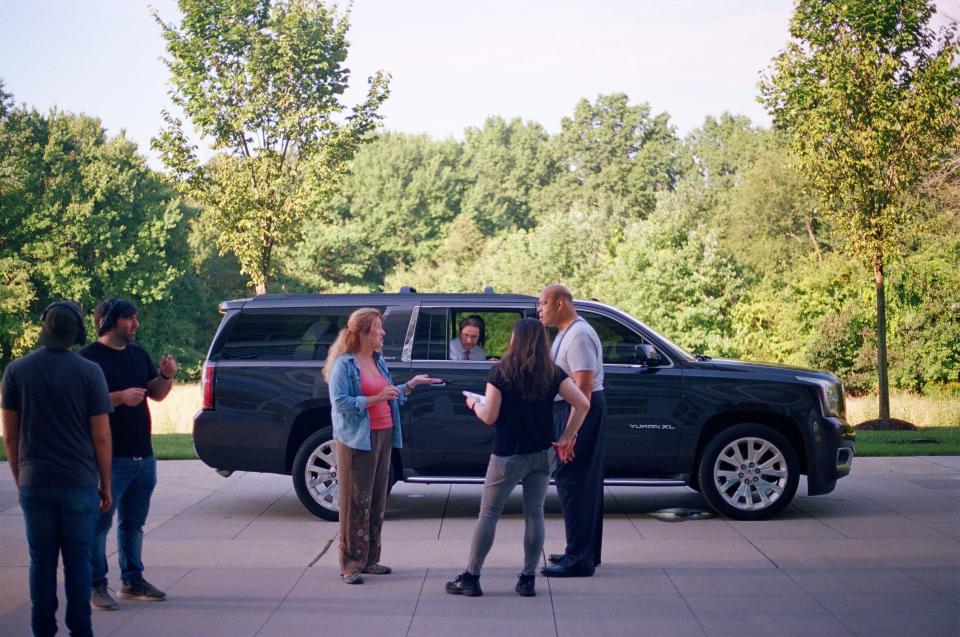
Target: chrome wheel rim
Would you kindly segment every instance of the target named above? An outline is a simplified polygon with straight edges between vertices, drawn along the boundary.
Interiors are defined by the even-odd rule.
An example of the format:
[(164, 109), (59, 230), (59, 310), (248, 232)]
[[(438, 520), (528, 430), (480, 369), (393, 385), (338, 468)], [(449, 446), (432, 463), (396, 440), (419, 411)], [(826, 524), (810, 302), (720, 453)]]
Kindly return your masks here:
[(784, 455), (774, 444), (762, 438), (754, 437), (745, 437), (736, 440), (725, 446), (718, 456), (713, 469), (713, 479), (717, 490), (727, 504), (741, 511), (756, 511), (768, 508), (778, 500), (786, 487), (789, 471)]
[(339, 480), (337, 472), (336, 449), (336, 440), (330, 440), (322, 443), (313, 450), (307, 460), (303, 476), (308, 492), (314, 501), (322, 507), (330, 511), (339, 511), (338, 495), (339, 491)]

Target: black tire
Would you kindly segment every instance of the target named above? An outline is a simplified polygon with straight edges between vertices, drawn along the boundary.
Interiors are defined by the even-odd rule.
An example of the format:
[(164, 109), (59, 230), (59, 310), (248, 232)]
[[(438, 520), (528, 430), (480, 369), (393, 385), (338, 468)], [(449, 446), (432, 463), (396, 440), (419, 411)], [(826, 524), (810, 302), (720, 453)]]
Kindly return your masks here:
[(707, 444), (698, 467), (699, 487), (710, 505), (720, 514), (735, 520), (759, 520), (771, 518), (789, 505), (795, 495), (799, 483), (800, 465), (796, 451), (787, 438), (769, 426), (749, 423), (736, 425), (720, 432)]
[[(292, 476), (295, 490), (303, 506), (313, 515), (329, 521), (339, 521), (339, 478), (337, 473), (335, 443), (331, 431), (327, 429), (314, 433), (305, 440), (296, 454), (292, 469)], [(389, 468), (387, 493), (389, 495), (397, 478), (394, 464), (392, 460)], [(329, 470), (330, 474), (324, 475), (324, 470)]]
[(329, 428), (315, 433), (308, 437), (301, 446), (294, 459), (292, 470), (293, 483), (298, 497), (305, 508), (314, 515), (328, 521), (339, 521), (339, 479), (336, 472), (336, 443)]

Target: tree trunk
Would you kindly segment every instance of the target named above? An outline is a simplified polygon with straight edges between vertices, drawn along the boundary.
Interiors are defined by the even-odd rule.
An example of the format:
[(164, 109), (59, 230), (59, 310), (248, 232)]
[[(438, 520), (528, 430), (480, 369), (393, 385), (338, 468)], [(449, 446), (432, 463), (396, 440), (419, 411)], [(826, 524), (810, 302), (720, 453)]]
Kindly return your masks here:
[(806, 231), (807, 231), (808, 237), (816, 254), (817, 260), (818, 262), (822, 262), (822, 253), (813, 228), (813, 219), (810, 217), (805, 217), (804, 219)]
[(877, 314), (877, 340), (878, 372), (879, 418), (886, 421), (890, 417), (889, 400), (887, 355), (886, 338), (886, 319), (885, 315), (886, 305), (885, 301), (884, 272), (882, 261), (878, 259), (874, 264), (874, 270), (876, 286)]

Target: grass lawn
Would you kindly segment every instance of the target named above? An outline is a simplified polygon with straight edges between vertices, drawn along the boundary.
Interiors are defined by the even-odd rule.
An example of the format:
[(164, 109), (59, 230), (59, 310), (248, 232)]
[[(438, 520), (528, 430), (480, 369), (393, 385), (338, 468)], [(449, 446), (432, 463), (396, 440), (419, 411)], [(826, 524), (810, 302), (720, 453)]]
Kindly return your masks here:
[[(896, 391), (891, 393), (891, 415), (912, 422), (919, 427), (914, 431), (857, 431), (857, 456), (960, 455), (960, 400), (928, 397)], [(153, 444), (158, 459), (196, 459), (192, 441), (192, 418), (201, 405), (200, 384), (176, 384), (165, 400), (161, 402), (150, 401), (154, 435)], [(848, 421), (854, 424), (876, 417), (877, 396), (847, 397)], [(4, 451), (0, 444), (0, 459), (6, 459)]]
[[(928, 427), (912, 431), (857, 431), (856, 456), (913, 456), (960, 455), (960, 427)], [(159, 434), (153, 436), (153, 446), (157, 458), (162, 460), (197, 459), (193, 446), (192, 434)], [(0, 460), (6, 460), (4, 449), (0, 446)]]
[(857, 431), (856, 456), (923, 456), (960, 455), (960, 427), (926, 427), (911, 431)]
[[(153, 436), (153, 442), (154, 452), (158, 460), (167, 460), (198, 459), (193, 447), (192, 434), (162, 434)], [(5, 449), (0, 444), (0, 461), (4, 461), (7, 459)]]

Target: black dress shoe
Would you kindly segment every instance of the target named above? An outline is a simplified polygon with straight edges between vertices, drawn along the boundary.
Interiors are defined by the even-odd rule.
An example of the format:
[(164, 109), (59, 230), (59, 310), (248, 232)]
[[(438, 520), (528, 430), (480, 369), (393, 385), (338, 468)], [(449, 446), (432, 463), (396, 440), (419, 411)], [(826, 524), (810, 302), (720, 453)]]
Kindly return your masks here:
[(582, 562), (575, 562), (573, 563), (562, 563), (544, 567), (541, 572), (544, 576), (551, 577), (589, 577), (595, 574), (595, 566), (586, 564)]
[(552, 564), (557, 564), (562, 562), (566, 560), (568, 556), (564, 553), (559, 554), (550, 554), (546, 560)]

